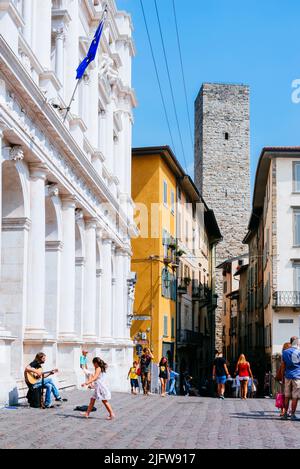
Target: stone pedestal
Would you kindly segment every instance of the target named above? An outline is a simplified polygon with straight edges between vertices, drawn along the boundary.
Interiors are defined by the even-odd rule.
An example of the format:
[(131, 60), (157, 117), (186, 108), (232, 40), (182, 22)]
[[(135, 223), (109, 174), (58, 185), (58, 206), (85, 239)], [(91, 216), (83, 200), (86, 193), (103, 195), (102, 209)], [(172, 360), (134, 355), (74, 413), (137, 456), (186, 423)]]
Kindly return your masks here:
[(11, 346), (15, 339), (16, 338), (11, 337), (10, 333), (4, 330), (4, 329), (0, 324), (0, 407), (6, 405), (14, 405), (18, 403), (18, 398), (17, 385), (16, 381), (11, 374)]

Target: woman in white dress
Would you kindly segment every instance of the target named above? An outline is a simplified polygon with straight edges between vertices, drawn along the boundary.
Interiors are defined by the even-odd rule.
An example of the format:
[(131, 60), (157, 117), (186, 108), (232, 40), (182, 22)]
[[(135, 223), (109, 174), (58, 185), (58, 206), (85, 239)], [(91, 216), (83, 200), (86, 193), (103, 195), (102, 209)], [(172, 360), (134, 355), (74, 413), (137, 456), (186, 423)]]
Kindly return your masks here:
[(106, 408), (109, 414), (106, 420), (112, 420), (115, 416), (111, 406), (108, 401), (111, 399), (111, 394), (108, 388), (106, 381), (106, 376), (107, 364), (102, 360), (98, 357), (93, 359), (93, 364), (95, 369), (95, 373), (86, 383), (82, 384), (82, 387), (88, 386), (94, 390), (88, 409), (83, 415), (88, 418), (94, 406), (96, 400), (100, 401), (101, 400)]

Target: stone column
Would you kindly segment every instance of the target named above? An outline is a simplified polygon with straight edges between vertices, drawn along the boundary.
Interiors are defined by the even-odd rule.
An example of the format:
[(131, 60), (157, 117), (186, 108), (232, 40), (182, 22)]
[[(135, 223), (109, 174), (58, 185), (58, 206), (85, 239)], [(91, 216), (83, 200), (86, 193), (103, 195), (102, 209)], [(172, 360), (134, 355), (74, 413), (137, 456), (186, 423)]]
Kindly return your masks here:
[(89, 122), (87, 123), (88, 127), (88, 135), (89, 141), (94, 148), (96, 148), (98, 143), (98, 91), (99, 86), (98, 77), (98, 71), (95, 65), (98, 59), (96, 56), (95, 62), (90, 65), (90, 80), (88, 102), (89, 110), (88, 108), (89, 118)]
[(105, 164), (110, 173), (113, 173), (114, 150), (113, 133), (113, 127), (114, 107), (114, 103), (111, 99), (111, 102), (107, 105), (106, 116), (106, 152), (105, 157), (106, 159)]
[(71, 196), (62, 196), (62, 215), (63, 237), (63, 248), (61, 258), (61, 300), (60, 309), (59, 332), (59, 336), (63, 339), (75, 338), (75, 206), (76, 208), (75, 197)]
[(129, 339), (130, 339), (130, 326), (128, 325), (129, 303), (129, 291), (128, 278), (131, 267), (131, 257), (129, 253), (125, 253), (124, 261), (124, 265), (123, 267), (124, 269), (123, 273), (125, 285), (124, 290), (124, 295), (125, 299), (124, 300), (125, 304), (124, 309), (124, 328), (123, 330), (124, 338)]
[(102, 276), (103, 272), (101, 268), (97, 268), (96, 271), (96, 328), (97, 336), (100, 337), (101, 335), (101, 331), (100, 324), (102, 308), (101, 302), (102, 292)]
[(116, 289), (114, 313), (114, 330), (113, 334), (114, 338), (124, 338), (125, 320), (124, 321), (125, 315), (124, 294), (125, 282), (124, 271), (125, 257), (126, 253), (120, 249), (117, 249), (115, 258), (116, 264)]
[(96, 340), (96, 223), (96, 219), (86, 219), (85, 246), (85, 251), (86, 255), (85, 260), (85, 281), (84, 304), (84, 312), (83, 335), (85, 341)]
[(45, 181), (47, 173), (47, 168), (39, 164), (34, 163), (29, 165), (30, 173), (30, 203), (31, 225), (29, 249), (28, 290), (28, 305), (26, 323), (26, 335), (35, 336), (40, 336), (46, 334), (45, 327), (45, 233)]
[(84, 307), (84, 281), (85, 261), (85, 257), (76, 257), (75, 266), (76, 264), (75, 271), (75, 329), (76, 336), (81, 338), (83, 334)]
[(106, 156), (106, 111), (101, 107), (99, 107), (98, 112), (98, 147), (102, 153), (105, 158)]
[[(1, 249), (2, 243), (1, 245), (2, 233), (2, 164), (3, 160), (2, 151), (3, 128), (0, 122), (0, 279), (1, 277)], [(0, 319), (0, 328), (1, 326), (1, 317)]]
[(31, 45), (32, 33), (32, 0), (24, 0), (23, 7), (23, 15), (25, 24), (23, 32), (25, 38), (28, 44)]
[(56, 36), (55, 41), (56, 45), (55, 66), (55, 70), (56, 74), (60, 81), (63, 86), (64, 84), (64, 43), (65, 37), (64, 28), (62, 27), (56, 31)]
[(112, 240), (107, 238), (102, 240), (102, 251), (101, 249), (103, 271), (102, 280), (102, 291), (101, 300), (102, 308), (100, 324), (101, 328), (101, 339), (106, 339), (111, 338), (112, 312), (112, 258)]

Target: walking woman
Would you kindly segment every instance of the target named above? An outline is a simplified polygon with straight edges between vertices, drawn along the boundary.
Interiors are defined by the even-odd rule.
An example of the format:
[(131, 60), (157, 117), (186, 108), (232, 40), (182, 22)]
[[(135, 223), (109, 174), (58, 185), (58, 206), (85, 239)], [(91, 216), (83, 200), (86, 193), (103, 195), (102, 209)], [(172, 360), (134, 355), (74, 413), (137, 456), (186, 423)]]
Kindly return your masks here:
[[(281, 362), (280, 367), (278, 370), (276, 374), (276, 381), (278, 381), (280, 385), (280, 392), (283, 396), (283, 405), (280, 409), (280, 417), (284, 417), (285, 413), (284, 399), (285, 393), (285, 365), (282, 359)], [(290, 342), (286, 342), (285, 344), (284, 342), (282, 349), (282, 353), (286, 350), (292, 347)], [(289, 413), (287, 408), (287, 414), (289, 417)]]
[(159, 376), (161, 384), (161, 396), (164, 397), (166, 396), (166, 386), (169, 379), (169, 370), (168, 361), (166, 357), (162, 357), (162, 358), (159, 364)]
[(251, 377), (253, 381), (253, 376), (249, 362), (248, 363), (244, 354), (241, 354), (237, 363), (235, 374), (239, 376), (240, 383), (241, 389), (241, 399), (247, 399), (248, 383), (248, 382)]
[(107, 364), (102, 360), (98, 357), (93, 359), (93, 364), (95, 369), (95, 373), (86, 383), (82, 384), (82, 388), (83, 387), (87, 386), (94, 390), (87, 412), (83, 414), (87, 419), (94, 406), (96, 400), (102, 401), (109, 414), (106, 420), (112, 420), (115, 416), (111, 406), (108, 401), (111, 399), (111, 394), (107, 386), (105, 374), (107, 369)]

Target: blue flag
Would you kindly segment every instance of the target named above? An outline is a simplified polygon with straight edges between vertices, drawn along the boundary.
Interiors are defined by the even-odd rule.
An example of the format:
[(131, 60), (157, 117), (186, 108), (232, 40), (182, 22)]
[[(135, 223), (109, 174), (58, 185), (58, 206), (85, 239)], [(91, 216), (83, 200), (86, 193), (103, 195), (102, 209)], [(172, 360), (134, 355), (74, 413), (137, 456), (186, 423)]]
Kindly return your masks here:
[(89, 65), (95, 58), (100, 40), (102, 33), (104, 24), (104, 20), (102, 20), (99, 25), (96, 31), (88, 52), (87, 55), (83, 61), (82, 61), (77, 69), (77, 74), (76, 79), (80, 79), (82, 78), (84, 74), (86, 69)]

